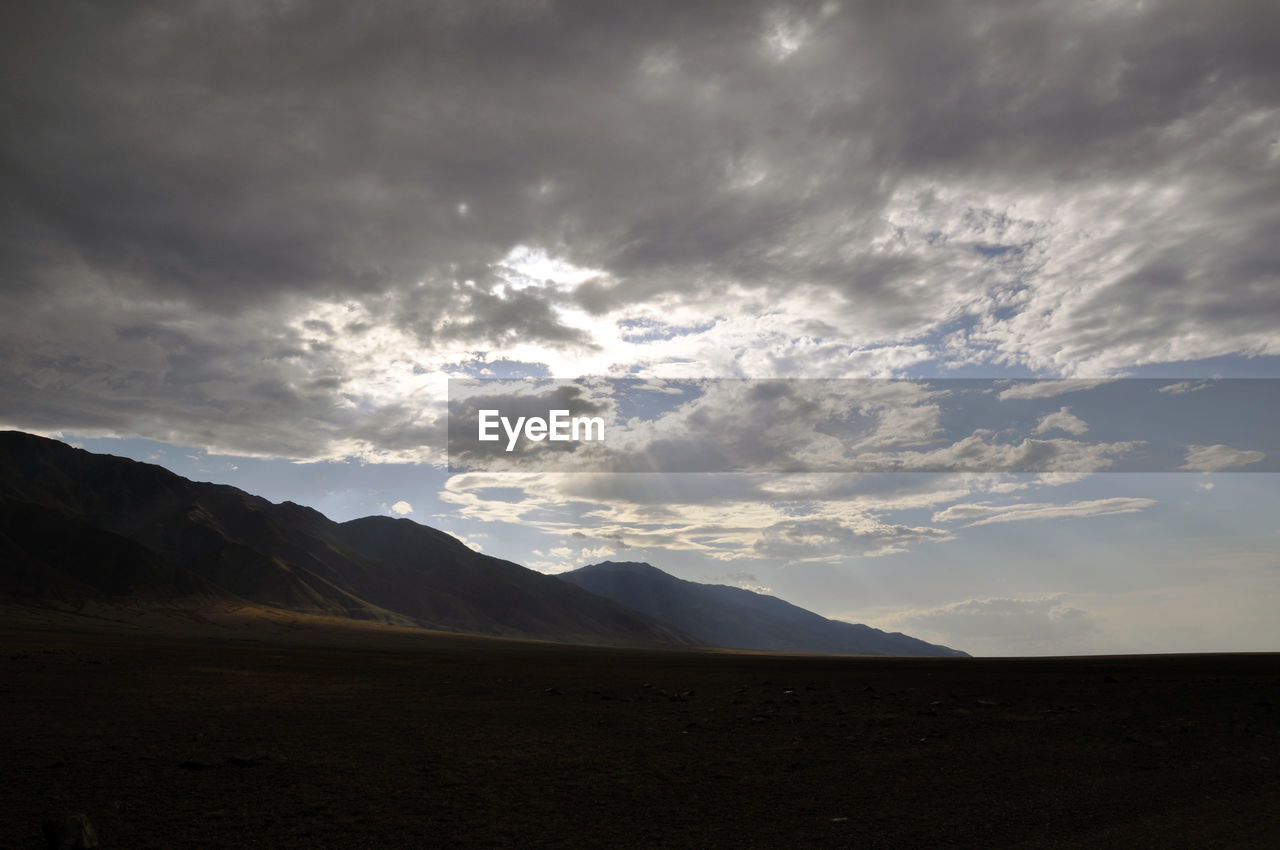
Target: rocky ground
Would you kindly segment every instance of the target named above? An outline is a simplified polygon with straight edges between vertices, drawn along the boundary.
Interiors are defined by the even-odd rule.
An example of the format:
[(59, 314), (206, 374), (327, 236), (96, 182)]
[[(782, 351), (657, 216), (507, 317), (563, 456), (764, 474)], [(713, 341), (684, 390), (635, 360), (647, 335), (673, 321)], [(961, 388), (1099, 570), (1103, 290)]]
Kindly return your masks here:
[(801, 847), (913, 847), (1280, 846), (1280, 655), (1126, 657), (1028, 660), (789, 657), (735, 653), (622, 651), (442, 636), (425, 637), (251, 628), (179, 634), (30, 624), (0, 628), (0, 848), (42, 847), (41, 816), (55, 809), (87, 814), (104, 847)]

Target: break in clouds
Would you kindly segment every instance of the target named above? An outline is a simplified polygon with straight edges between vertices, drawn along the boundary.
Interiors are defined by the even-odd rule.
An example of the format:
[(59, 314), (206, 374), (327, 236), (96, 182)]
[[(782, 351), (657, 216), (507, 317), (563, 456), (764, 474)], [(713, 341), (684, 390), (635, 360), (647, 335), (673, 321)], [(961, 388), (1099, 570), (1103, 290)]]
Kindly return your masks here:
[[(1276, 221), (1280, 195), (1280, 64), (1272, 44), (1280, 13), (1267, 3), (727, 3), (617, 4), (533, 2), (377, 4), (223, 2), (203, 4), (8, 3), (0, 13), (3, 200), (0, 204), (0, 412), (11, 427), (136, 435), (245, 455), (442, 461), (444, 377), (505, 369), (523, 374), (745, 377), (945, 375), (956, 366), (984, 373), (1093, 378), (1202, 358), (1279, 354)], [(1222, 460), (1208, 444), (1187, 468)], [(1043, 427), (1080, 428), (1063, 414)]]

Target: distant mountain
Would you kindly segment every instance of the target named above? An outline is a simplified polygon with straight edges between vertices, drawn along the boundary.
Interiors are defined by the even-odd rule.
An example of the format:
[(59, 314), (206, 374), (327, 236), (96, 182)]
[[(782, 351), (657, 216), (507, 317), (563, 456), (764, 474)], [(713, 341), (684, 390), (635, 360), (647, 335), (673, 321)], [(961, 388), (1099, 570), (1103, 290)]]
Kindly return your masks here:
[(928, 643), (900, 633), (888, 633), (867, 626), (832, 620), (774, 597), (730, 586), (703, 584), (680, 579), (646, 563), (608, 561), (558, 575), (562, 580), (649, 615), (714, 647), (801, 652), (926, 656), (966, 656), (964, 652)]
[(694, 640), (622, 605), (511, 562), (477, 553), (447, 534), (406, 520), (374, 516), (339, 524), (308, 508), (289, 502), (276, 504), (229, 486), (193, 482), (154, 465), (88, 452), (23, 432), (0, 432), (0, 593), (25, 599), (71, 602), (113, 600), (120, 603), (197, 605), (222, 601), (242, 601), (288, 610), (471, 633), (594, 643), (692, 644)]

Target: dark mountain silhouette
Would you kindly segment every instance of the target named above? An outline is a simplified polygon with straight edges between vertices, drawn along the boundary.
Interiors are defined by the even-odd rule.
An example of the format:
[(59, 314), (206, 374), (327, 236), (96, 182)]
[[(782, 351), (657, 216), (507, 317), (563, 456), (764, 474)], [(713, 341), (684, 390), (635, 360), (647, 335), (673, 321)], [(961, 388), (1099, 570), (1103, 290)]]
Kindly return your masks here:
[(730, 586), (703, 584), (680, 579), (646, 563), (608, 561), (559, 575), (561, 579), (659, 619), (709, 645), (728, 648), (804, 652), (928, 656), (966, 656), (962, 652), (897, 633), (888, 633), (867, 626), (832, 620), (774, 597)]
[(193, 482), (152, 464), (79, 450), (57, 441), (18, 432), (0, 432), (0, 592), (25, 599), (65, 602), (180, 603), (185, 607), (218, 602), (247, 602), (280, 609), (463, 632), (591, 643), (695, 643), (692, 639), (624, 606), (519, 565), (477, 553), (447, 534), (406, 520), (375, 516), (337, 524), (312, 509), (289, 502), (276, 504), (229, 486)]
[(731, 587), (687, 583), (646, 564), (597, 564), (555, 578), (475, 551), (449, 535), (406, 519), (373, 516), (337, 524), (314, 510), (291, 502), (276, 504), (227, 485), (193, 482), (154, 465), (89, 452), (22, 432), (0, 432), (0, 594), (23, 599), (73, 604), (90, 602), (197, 609), (202, 606), (249, 603), (281, 610), (460, 632), (590, 643), (657, 643), (791, 651), (914, 655), (963, 655), (902, 635), (826, 619), (778, 599)]

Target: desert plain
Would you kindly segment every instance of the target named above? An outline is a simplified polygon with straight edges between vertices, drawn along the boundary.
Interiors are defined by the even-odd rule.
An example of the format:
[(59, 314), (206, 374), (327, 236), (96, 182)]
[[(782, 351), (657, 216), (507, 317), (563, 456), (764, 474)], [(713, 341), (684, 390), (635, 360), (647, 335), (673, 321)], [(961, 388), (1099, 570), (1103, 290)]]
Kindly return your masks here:
[(574, 646), (360, 626), (290, 615), (58, 611), (13, 606), (0, 618), (0, 848), (42, 848), (41, 818), (50, 811), (85, 812), (104, 848), (719, 847), (1280, 847), (1280, 654), (1247, 654), (975, 659), (802, 656), (739, 652)]

